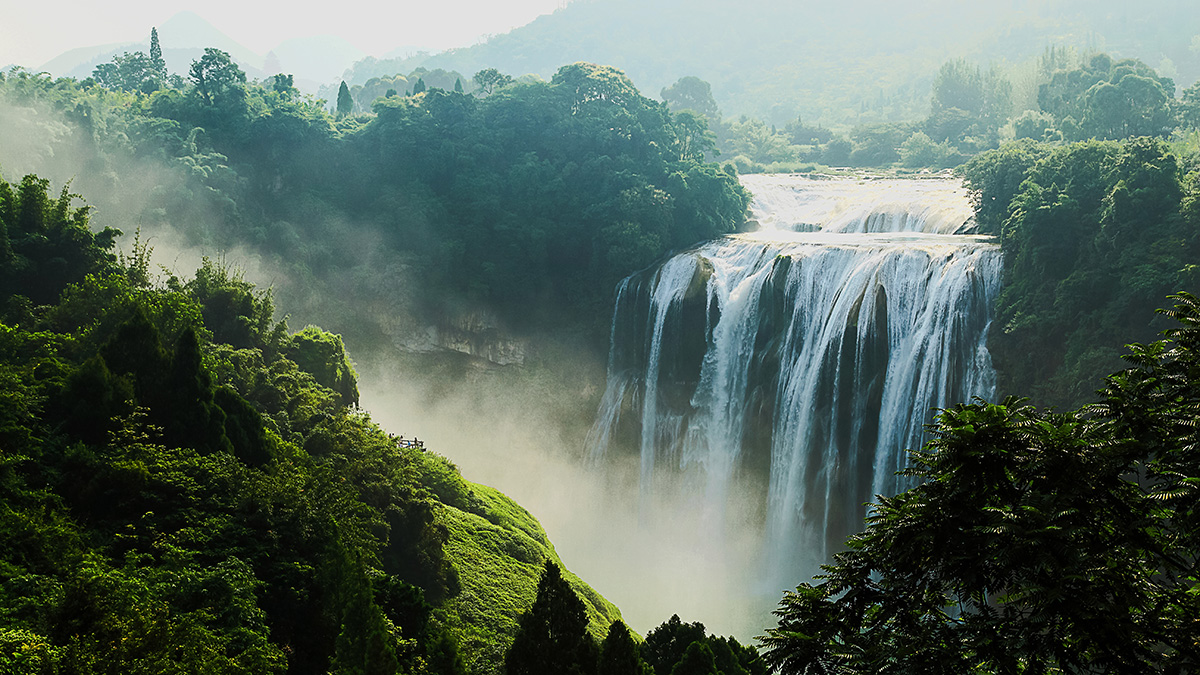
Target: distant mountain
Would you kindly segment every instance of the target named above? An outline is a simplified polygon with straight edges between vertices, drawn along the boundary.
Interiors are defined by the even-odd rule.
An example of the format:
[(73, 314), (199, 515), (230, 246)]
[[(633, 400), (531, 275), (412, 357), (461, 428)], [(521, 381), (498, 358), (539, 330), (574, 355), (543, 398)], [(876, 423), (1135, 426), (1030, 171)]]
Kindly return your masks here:
[(343, 38), (329, 35), (289, 39), (281, 43), (272, 50), (279, 62), (279, 72), (291, 73), (300, 78), (319, 84), (340, 81), (345, 70), (367, 54)]
[[(257, 53), (234, 40), (194, 12), (186, 11), (177, 14), (157, 28), (169, 72), (186, 75), (192, 62), (202, 56), (204, 48), (213, 47), (228, 52), (251, 79), (261, 79), (281, 72), (293, 74), (298, 87), (307, 92), (315, 92), (319, 85), (331, 81), (337, 82), (348, 67), (365, 56), (364, 52), (342, 38), (334, 36), (319, 36), (286, 40), (271, 51), (272, 59)], [(44, 64), (40, 69), (57, 76), (84, 78), (89, 77), (96, 66), (126, 52), (140, 51), (149, 52), (149, 29), (142, 42), (118, 43), (73, 49)]]
[[(1049, 45), (1075, 46), (1082, 51), (1104, 49), (1118, 55), (1139, 57), (1153, 66), (1169, 62), (1184, 85), (1200, 76), (1200, 54), (1188, 50), (1198, 16), (1194, 0), (1149, 0), (1135, 4), (1120, 0), (995, 0), (985, 3), (964, 3), (959, 0), (926, 0), (918, 4), (875, 0), (741, 0), (580, 0), (522, 27), (472, 47), (396, 60), (385, 65), (394, 73), (407, 73), (420, 66), (470, 73), (492, 66), (515, 76), (531, 72), (547, 78), (561, 65), (581, 60), (608, 64), (623, 69), (647, 96), (653, 96), (682, 76), (693, 75), (708, 80), (725, 115), (750, 114), (780, 125), (801, 114), (806, 121), (840, 125), (915, 118), (928, 113), (929, 87), (943, 61), (962, 56), (981, 64), (1030, 62)], [(378, 76), (382, 61), (374, 61), (369, 68)]]
[[(251, 77), (263, 77), (262, 68), (264, 57), (236, 42), (197, 14), (184, 10), (157, 27), (164, 58), (171, 73), (186, 74), (192, 61), (202, 57), (204, 48), (213, 47), (226, 51)], [(73, 49), (44, 64), (41, 68), (55, 76), (67, 76), (81, 79), (90, 76), (96, 66), (126, 52), (140, 51), (148, 52), (150, 37), (148, 26), (145, 38), (140, 42), (106, 45)]]
[(391, 50), (383, 55), (382, 59), (397, 59), (410, 58), (419, 55), (430, 55), (438, 51), (423, 46), (411, 45), (402, 45)]
[(64, 75), (82, 64), (94, 62), (101, 62), (111, 60), (111, 55), (138, 49), (137, 43), (109, 43), (111, 44), (77, 48), (67, 51), (41, 66), (39, 70), (51, 73), (56, 76)]
[[(228, 36), (200, 16), (190, 11), (184, 11), (175, 15), (158, 27), (158, 32), (164, 51), (170, 48), (180, 49), (213, 47), (228, 52), (237, 62), (247, 64), (255, 68), (261, 68), (264, 60), (263, 56), (245, 47)], [(148, 46), (149, 34), (145, 39)]]

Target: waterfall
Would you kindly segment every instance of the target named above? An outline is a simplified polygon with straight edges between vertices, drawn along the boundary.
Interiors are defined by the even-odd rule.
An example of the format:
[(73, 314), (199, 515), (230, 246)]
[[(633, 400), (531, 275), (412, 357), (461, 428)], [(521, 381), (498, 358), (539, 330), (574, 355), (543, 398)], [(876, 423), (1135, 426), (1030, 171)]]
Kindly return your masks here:
[(650, 509), (662, 476), (679, 476), (704, 520), (717, 529), (733, 498), (754, 501), (766, 543), (765, 562), (792, 586), (799, 571), (810, 574), (862, 526), (865, 505), (876, 494), (892, 494), (907, 487), (895, 474), (906, 465), (905, 449), (921, 446), (934, 409), (994, 392), (994, 375), (984, 341), (1001, 272), (1000, 248), (989, 238), (970, 234), (972, 213), (961, 183), (952, 179), (822, 180), (780, 175), (743, 177), (754, 198), (750, 213), (759, 230), (707, 242), (626, 279), (620, 286), (613, 318), (607, 388), (587, 445), (594, 460), (625, 451), (639, 457), (643, 508)]

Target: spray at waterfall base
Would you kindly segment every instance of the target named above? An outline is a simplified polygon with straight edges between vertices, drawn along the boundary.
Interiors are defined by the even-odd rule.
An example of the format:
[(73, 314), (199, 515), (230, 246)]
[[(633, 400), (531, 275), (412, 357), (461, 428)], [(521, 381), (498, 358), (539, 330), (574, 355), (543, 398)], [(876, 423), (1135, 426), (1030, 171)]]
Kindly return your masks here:
[(742, 179), (755, 198), (751, 211), (761, 230), (708, 242), (626, 279), (618, 289), (605, 394), (588, 442), (589, 456), (598, 463), (617, 457), (636, 463), (641, 524), (678, 518), (681, 506), (691, 515), (696, 545), (727, 550), (732, 567), (752, 566), (744, 592), (776, 602), (780, 592), (812, 577), (849, 535), (861, 529), (867, 503), (877, 494), (893, 494), (909, 486), (895, 473), (906, 466), (906, 449), (921, 446), (934, 409), (993, 394), (995, 377), (985, 344), (991, 309), (1001, 278), (1000, 248), (989, 238), (970, 234), (972, 212), (961, 184), (953, 180), (817, 180), (796, 176), (750, 176)]

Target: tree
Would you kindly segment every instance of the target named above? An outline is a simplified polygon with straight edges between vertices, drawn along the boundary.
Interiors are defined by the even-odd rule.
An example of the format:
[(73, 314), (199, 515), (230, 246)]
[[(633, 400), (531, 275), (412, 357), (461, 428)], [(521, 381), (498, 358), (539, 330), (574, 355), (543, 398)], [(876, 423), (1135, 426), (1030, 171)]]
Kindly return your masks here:
[(670, 671), (670, 675), (719, 675), (713, 653), (707, 644), (701, 640), (690, 644), (679, 661)]
[(1151, 67), (1136, 59), (1115, 60), (1103, 52), (1094, 56), (1085, 63), (1071, 70), (1060, 70), (1039, 87), (1038, 102), (1041, 110), (1054, 116), (1058, 128), (1067, 140), (1082, 140), (1088, 138), (1122, 139), (1134, 135), (1167, 136), (1173, 125), (1171, 107), (1174, 98), (1175, 84), (1171, 78), (1159, 76)]
[(205, 105), (226, 108), (244, 104), (246, 75), (232, 60), (228, 53), (214, 48), (205, 48), (203, 56), (198, 60), (193, 61), (189, 70), (189, 78), (195, 88), (196, 94)]
[(488, 96), (500, 89), (513, 83), (513, 78), (500, 72), (494, 68), (488, 68), (479, 71), (474, 75), (472, 79), (475, 83), (478, 91), (481, 91), (483, 96)]
[(675, 133), (677, 155), (680, 160), (703, 162), (709, 153), (718, 154), (715, 150), (715, 136), (708, 128), (708, 124), (704, 117), (690, 110), (684, 110), (675, 114), (672, 127)]
[(353, 110), (354, 101), (344, 80), (340, 84), (337, 97), (336, 110), (339, 117), (349, 115)]
[(610, 626), (608, 633), (601, 645), (598, 669), (598, 675), (652, 675), (653, 670), (640, 656), (638, 646), (626, 625), (620, 621), (614, 621)]
[(422, 93), (426, 91), (426, 86), (424, 80), (419, 77), (413, 87), (412, 92), (414, 95)]
[(303, 369), (313, 374), (317, 381), (340, 395), (345, 405), (358, 404), (359, 395), (355, 373), (340, 336), (311, 325), (291, 336), (284, 350), (287, 357), (294, 361)]
[(161, 77), (152, 57), (148, 57), (145, 53), (138, 51), (131, 53), (127, 52), (114, 58), (112, 62), (97, 66), (93, 71), (92, 77), (100, 84), (108, 88), (147, 94), (152, 93), (162, 87), (165, 82), (165, 74)]
[(39, 305), (53, 303), (69, 284), (81, 281), (89, 274), (101, 274), (113, 270), (117, 257), (110, 252), (120, 231), (110, 228), (94, 234), (89, 227), (91, 206), (74, 207), (73, 202), (77, 197), (64, 186), (57, 199), (51, 196), (49, 180), (31, 174), (24, 177), (19, 184), (11, 185), (0, 179), (0, 264), (0, 298), (19, 293)]
[(1038, 403), (1068, 409), (1088, 401), (1094, 389), (1092, 376), (1118, 368), (1123, 344), (1151, 339), (1157, 330), (1143, 308), (1179, 288), (1195, 287), (1197, 270), (1189, 265), (1200, 253), (1196, 224), (1200, 218), (1186, 206), (1194, 203), (1197, 184), (1184, 178), (1180, 160), (1163, 141), (1141, 137), (1123, 143), (1091, 141), (1054, 147), (1026, 140), (1009, 144), (973, 159), (964, 169), (981, 231), (1000, 235), (1004, 255), (1005, 285), (995, 303), (995, 330), (988, 345), (998, 372), (999, 392), (1027, 394)]
[(620, 107), (635, 106), (644, 101), (630, 79), (621, 71), (613, 67), (581, 62), (560, 67), (551, 80), (551, 84), (559, 86), (572, 93), (572, 113), (578, 113), (587, 103), (602, 102)]
[(898, 149), (901, 165), (909, 167), (947, 168), (962, 161), (962, 156), (946, 142), (936, 143), (921, 131), (916, 131), (906, 140), (902, 143)]
[(1200, 129), (1200, 82), (1197, 82), (1183, 90), (1180, 98), (1179, 109), (1179, 120), (1182, 127), (1192, 129)]
[(594, 672), (597, 658), (595, 644), (587, 633), (587, 617), (584, 605), (554, 562), (546, 560), (538, 587), (536, 600), (528, 612), (522, 615), (515, 638), (505, 657), (505, 667), (507, 675), (580, 675)]
[(983, 79), (980, 68), (961, 58), (950, 60), (943, 64), (934, 81), (931, 105), (933, 114), (954, 108), (977, 114), (983, 109), (985, 102)]
[(464, 89), (463, 87), (461, 78), (456, 78), (454, 88), (455, 93), (464, 93)]
[(1114, 82), (1100, 82), (1089, 89), (1084, 96), (1084, 113), (1081, 122), (1083, 133), (1087, 136), (1103, 139), (1122, 139), (1134, 136), (1149, 136), (1166, 137), (1174, 126), (1170, 108), (1173, 98), (1173, 84), (1169, 92), (1157, 78), (1130, 72)]
[(885, 166), (900, 160), (900, 146), (915, 133), (912, 124), (870, 124), (857, 127), (853, 130), (852, 135), (855, 145), (849, 159), (852, 166)]
[(341, 604), (341, 627), (336, 642), (334, 664), (339, 672), (361, 675), (389, 675), (399, 672), (399, 663), (396, 652), (396, 637), (393, 632), (394, 628), (386, 619), (384, 613), (374, 600), (370, 584), (361, 563), (351, 559), (348, 553), (344, 551), (331, 552), (330, 557), (335, 561), (333, 566), (337, 581), (335, 593)]
[(674, 113), (683, 110), (690, 110), (702, 115), (712, 123), (718, 123), (721, 119), (721, 113), (711, 91), (711, 87), (709, 83), (695, 76), (684, 76), (671, 85), (662, 89), (660, 95)]
[(165, 87), (167, 83), (168, 73), (166, 64), (162, 54), (162, 51), (156, 27), (152, 27), (149, 52), (150, 69), (154, 77), (159, 88)]
[(820, 145), (828, 142), (833, 138), (832, 131), (819, 126), (812, 127), (805, 124), (799, 116), (784, 127), (784, 132), (789, 138), (792, 145)]
[(683, 623), (677, 613), (648, 634), (643, 645), (643, 656), (652, 667), (657, 675), (670, 675), (672, 670), (680, 661), (691, 644), (704, 641), (706, 637), (706, 628), (701, 622)]
[(294, 76), (291, 74), (284, 74), (280, 73), (272, 76), (272, 82), (271, 89), (276, 93), (288, 99), (295, 95), (296, 91), (294, 85)]
[(945, 141), (957, 145), (970, 138), (975, 150), (995, 146), (997, 129), (1007, 120), (1012, 106), (1012, 85), (995, 67), (986, 72), (962, 58), (945, 62), (934, 81), (930, 115), (926, 122), (926, 131), (931, 138), (938, 142)]
[(766, 164), (795, 159), (795, 148), (789, 144), (787, 137), (758, 119), (743, 117), (729, 126), (729, 137), (725, 145), (730, 154), (743, 156), (751, 161)]
[(1057, 134), (1054, 130), (1054, 117), (1041, 111), (1027, 110), (1013, 120), (1014, 139), (1019, 140), (1023, 139), (1044, 140), (1061, 140), (1061, 134)]

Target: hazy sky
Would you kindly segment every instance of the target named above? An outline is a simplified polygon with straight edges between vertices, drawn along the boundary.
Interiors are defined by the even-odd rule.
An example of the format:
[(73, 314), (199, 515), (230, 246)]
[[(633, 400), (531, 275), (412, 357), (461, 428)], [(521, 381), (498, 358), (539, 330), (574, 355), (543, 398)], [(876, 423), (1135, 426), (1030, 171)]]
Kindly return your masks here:
[(191, 10), (246, 47), (263, 55), (286, 38), (331, 34), (341, 36), (369, 54), (379, 56), (399, 46), (413, 46), (436, 50), (473, 44), (486, 35), (502, 33), (558, 8), (564, 0), (396, 0), (389, 2), (280, 3), (261, 0), (206, 0), (202, 3), (183, 0), (114, 0), (105, 3), (92, 0), (42, 0), (27, 2), (0, 0), (0, 67), (10, 63), (36, 68), (65, 51), (77, 47), (142, 40), (149, 30), (182, 10)]

